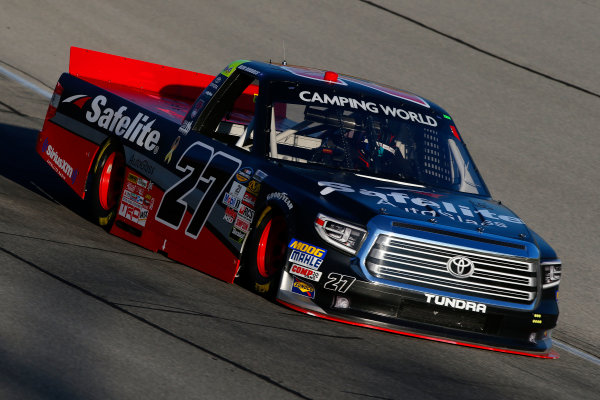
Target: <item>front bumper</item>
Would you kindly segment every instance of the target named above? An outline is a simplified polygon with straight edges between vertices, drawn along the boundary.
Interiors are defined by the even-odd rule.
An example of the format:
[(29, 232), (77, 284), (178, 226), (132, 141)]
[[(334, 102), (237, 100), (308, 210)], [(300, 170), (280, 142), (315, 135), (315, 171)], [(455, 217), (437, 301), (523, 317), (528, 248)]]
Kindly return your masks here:
[(558, 354), (551, 350), (551, 330), (556, 324), (558, 313), (556, 302), (552, 292), (545, 293), (536, 310), (530, 312), (487, 306), (486, 313), (455, 309), (433, 303), (427, 303), (427, 296), (422, 292), (415, 292), (370, 282), (356, 280), (345, 293), (341, 293), (325, 289), (322, 282), (301, 281), (314, 289), (311, 297), (295, 292), (291, 289), (299, 279), (286, 271), (283, 274), (277, 298), (278, 302), (295, 310), (326, 319), (419, 338), (483, 349), (542, 358), (557, 358)]

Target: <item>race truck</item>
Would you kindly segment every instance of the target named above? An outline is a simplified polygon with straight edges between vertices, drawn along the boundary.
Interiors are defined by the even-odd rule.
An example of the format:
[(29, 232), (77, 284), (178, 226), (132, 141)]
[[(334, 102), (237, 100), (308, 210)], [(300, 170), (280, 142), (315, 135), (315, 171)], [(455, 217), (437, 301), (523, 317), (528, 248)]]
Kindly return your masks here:
[(536, 357), (554, 358), (550, 332), (557, 323), (561, 262), (551, 247), (508, 208), (492, 198), (451, 116), (436, 104), (412, 93), (351, 76), (310, 68), (242, 60), (233, 62), (216, 76), (202, 74), (79, 48), (71, 48), (69, 72), (62, 74), (56, 86), (37, 143), (37, 152), (77, 195), (88, 201), (93, 219), (113, 234), (229, 283), (237, 279), (253, 290), (295, 310), (326, 319), (433, 340)]

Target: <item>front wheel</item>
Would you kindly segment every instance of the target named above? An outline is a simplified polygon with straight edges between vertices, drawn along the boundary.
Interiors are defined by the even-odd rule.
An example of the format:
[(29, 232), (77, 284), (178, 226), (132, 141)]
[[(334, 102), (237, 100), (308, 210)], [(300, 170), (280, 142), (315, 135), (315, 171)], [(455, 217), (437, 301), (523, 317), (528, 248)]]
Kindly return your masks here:
[(89, 202), (93, 220), (106, 229), (110, 229), (116, 217), (119, 200), (124, 180), (125, 164), (125, 159), (121, 150), (115, 145), (110, 142), (106, 142), (101, 148), (92, 166), (90, 178)]
[(288, 241), (288, 227), (284, 216), (269, 208), (261, 217), (247, 245), (244, 265), (246, 281), (252, 290), (261, 295), (267, 297), (272, 297), (276, 294), (281, 274), (286, 262), (287, 247)]

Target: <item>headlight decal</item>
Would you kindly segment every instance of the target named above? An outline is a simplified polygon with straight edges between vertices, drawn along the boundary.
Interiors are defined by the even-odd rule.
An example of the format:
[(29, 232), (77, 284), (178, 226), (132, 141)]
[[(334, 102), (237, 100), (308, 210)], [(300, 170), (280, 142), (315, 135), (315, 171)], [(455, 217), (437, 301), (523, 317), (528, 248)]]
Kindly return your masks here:
[(314, 224), (316, 231), (322, 239), (336, 247), (354, 255), (360, 247), (367, 233), (365, 229), (355, 226), (343, 221), (322, 214), (318, 214)]
[(561, 279), (562, 271), (562, 264), (560, 260), (554, 260), (552, 261), (545, 261), (541, 262), (541, 266), (543, 275), (543, 289), (546, 289), (555, 286), (559, 285)]

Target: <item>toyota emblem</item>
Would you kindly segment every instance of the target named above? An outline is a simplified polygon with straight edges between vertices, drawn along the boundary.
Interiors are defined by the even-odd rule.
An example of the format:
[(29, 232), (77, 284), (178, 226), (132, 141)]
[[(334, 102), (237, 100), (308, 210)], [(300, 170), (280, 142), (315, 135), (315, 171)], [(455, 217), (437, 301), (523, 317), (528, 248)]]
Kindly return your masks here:
[(461, 278), (466, 278), (471, 276), (474, 272), (475, 268), (474, 264), (472, 260), (464, 256), (456, 256), (448, 260), (446, 265), (448, 272), (452, 275)]

